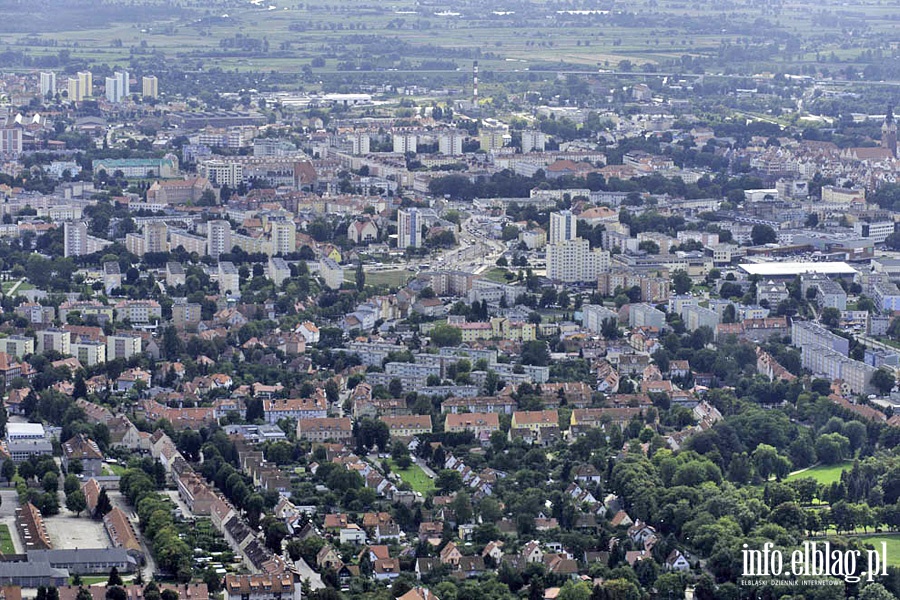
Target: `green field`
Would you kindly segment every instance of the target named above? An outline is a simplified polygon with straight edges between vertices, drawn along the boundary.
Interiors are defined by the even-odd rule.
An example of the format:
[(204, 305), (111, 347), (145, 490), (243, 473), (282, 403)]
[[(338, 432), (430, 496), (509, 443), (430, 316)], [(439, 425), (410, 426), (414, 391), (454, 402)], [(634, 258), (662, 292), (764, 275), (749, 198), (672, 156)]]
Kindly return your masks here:
[(900, 534), (889, 535), (883, 534), (881, 535), (862, 536), (858, 538), (861, 542), (872, 544), (876, 550), (881, 550), (881, 542), (886, 542), (887, 546), (887, 559), (889, 564), (893, 566), (900, 566)]
[[(2, 292), (7, 295), (14, 288), (16, 288), (16, 293), (24, 292), (28, 290), (34, 289), (34, 286), (27, 282), (23, 280), (13, 280), (9, 281), (2, 282)], [(19, 284), (17, 288), (17, 284)]]
[(501, 283), (510, 283), (510, 280), (506, 276), (507, 273), (511, 273), (509, 270), (498, 267), (487, 270), (483, 275), (484, 278), (494, 282)]
[(9, 528), (6, 524), (0, 524), (0, 553), (6, 555), (15, 554), (15, 549)]
[(819, 484), (830, 484), (834, 482), (840, 481), (841, 473), (851, 467), (852, 464), (849, 460), (842, 463), (834, 465), (820, 465), (788, 476), (784, 481), (789, 481), (809, 477), (813, 477)]
[[(90, 586), (95, 584), (104, 583), (108, 581), (108, 576), (104, 575), (100, 576), (81, 576), (81, 585), (86, 586)], [(73, 581), (75, 577), (70, 577), (69, 582), (70, 585), (75, 585)], [(123, 577), (123, 580), (127, 580), (127, 578)]]
[[(398, 288), (404, 286), (410, 278), (415, 275), (412, 271), (401, 269), (402, 270), (371, 272), (365, 274), (366, 285), (375, 286), (386, 286), (392, 288)], [(355, 282), (355, 269), (347, 269), (345, 272), (345, 281), (351, 282)]]
[(435, 489), (434, 481), (427, 476), (423, 470), (418, 465), (413, 464), (407, 469), (401, 470), (396, 467), (392, 460), (388, 460), (393, 472), (397, 473), (404, 482), (410, 485), (413, 490), (420, 493), (424, 496)]
[(103, 470), (109, 474), (114, 475), (123, 476), (127, 468), (118, 464), (114, 464), (104, 463)]
[[(268, 0), (260, 5), (231, 3), (226, 10), (200, 12), (199, 7), (153, 7), (154, 2), (142, 2), (140, 9), (128, 11), (126, 3), (109, 2), (103, 11), (84, 11), (85, 1), (53, 6), (58, 19), (22, 23), (1, 33), (4, 43), (30, 47), (33, 54), (54, 55), (64, 45), (81, 58), (110, 65), (127, 63), (133, 43), (139, 60), (155, 50), (199, 62), (216, 58), (220, 68), (263, 71), (297, 71), (323, 48), (335, 43), (335, 31), (345, 31), (350, 39), (355, 31), (364, 31), (366, 36), (381, 35), (412, 45), (436, 44), (449, 49), (478, 48), (489, 55), (482, 60), (484, 67), (510, 71), (561, 62), (592, 67), (628, 60), (654, 63), (717, 52), (721, 44), (738, 40), (757, 19), (770, 17), (754, 6), (729, 6), (729, 29), (706, 28), (706, 21), (718, 22), (724, 15), (716, 4), (675, 2), (671, 0), (633, 5), (639, 19), (629, 21), (611, 17), (560, 15), (549, 9), (534, 18), (512, 12), (502, 17), (479, 8), (464, 8), (462, 18), (441, 16), (411, 0), (402, 0), (381, 6), (374, 4), (360, 8), (346, 0), (335, 2), (315, 0), (300, 5), (286, 0)], [(817, 13), (827, 11), (818, 4), (801, 2), (784, 6), (773, 26), (800, 35), (839, 35), (842, 19), (814, 20)], [(891, 31), (892, 5), (856, 5), (854, 18), (874, 33)], [(230, 43), (220, 47), (221, 39), (231, 41), (236, 32), (251, 38), (266, 39), (271, 47), (255, 54)], [(823, 47), (835, 50), (838, 59), (855, 59), (856, 53), (835, 42)], [(820, 45), (795, 55), (797, 60), (814, 61)], [(321, 71), (337, 73), (339, 60), (330, 56)], [(350, 67), (361, 68), (367, 60), (357, 58)], [(356, 50), (351, 40), (341, 51)]]

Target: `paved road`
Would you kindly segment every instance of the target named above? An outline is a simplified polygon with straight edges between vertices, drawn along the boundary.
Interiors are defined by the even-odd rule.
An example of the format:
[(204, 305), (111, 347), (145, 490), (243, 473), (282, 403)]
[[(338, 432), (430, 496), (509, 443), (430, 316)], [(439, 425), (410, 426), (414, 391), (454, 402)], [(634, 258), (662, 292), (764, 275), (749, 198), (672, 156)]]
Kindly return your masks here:
[(2, 505), (0, 505), (0, 517), (15, 516), (15, 511), (18, 505), (18, 497), (15, 488), (11, 488), (3, 487), (0, 491), (0, 499), (2, 499)]
[(314, 590), (324, 589), (326, 587), (322, 580), (320, 575), (311, 568), (301, 556), (295, 563), (295, 567), (300, 575), (301, 581), (307, 580), (311, 589)]
[(4, 524), (8, 526), (15, 549), (17, 553), (24, 553), (24, 546), (20, 538), (15, 522), (15, 511), (18, 506), (18, 496), (13, 488), (3, 488), (0, 492), (0, 498), (2, 498), (2, 505), (0, 505), (0, 523)]
[(414, 463), (420, 467), (425, 473), (425, 474), (433, 479), (437, 476), (435, 472), (425, 463), (425, 461), (418, 457), (413, 456)]
[(897, 348), (884, 343), (877, 340), (871, 337), (866, 334), (856, 334), (857, 340), (865, 345), (873, 347), (879, 349), (888, 350), (886, 351), (896, 352)]

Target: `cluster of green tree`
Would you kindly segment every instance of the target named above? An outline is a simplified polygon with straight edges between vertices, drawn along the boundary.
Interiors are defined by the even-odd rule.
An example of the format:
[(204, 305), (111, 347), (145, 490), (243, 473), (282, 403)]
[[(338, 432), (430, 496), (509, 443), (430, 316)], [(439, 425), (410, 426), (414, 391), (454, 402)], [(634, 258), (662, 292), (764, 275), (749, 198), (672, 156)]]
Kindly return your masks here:
[(156, 561), (162, 571), (176, 577), (181, 581), (189, 581), (193, 575), (193, 567), (192, 563), (193, 551), (180, 537), (173, 517), (174, 507), (171, 500), (156, 491), (165, 483), (155, 478), (153, 470), (148, 471), (142, 468), (128, 468), (120, 480), (120, 488), (123, 494), (135, 508), (139, 518), (143, 535), (148, 539)]
[[(341, 506), (345, 506), (349, 511), (360, 512), (372, 509), (378, 497), (373, 489), (365, 487), (365, 482), (360, 474), (355, 471), (349, 471), (341, 465), (328, 463), (320, 466), (316, 472), (315, 479), (326, 486), (329, 490), (326, 499), (339, 502)], [(385, 444), (384, 450), (387, 450), (387, 444)]]
[(205, 428), (201, 430), (203, 462), (199, 467), (200, 473), (210, 482), (214, 484), (237, 509), (243, 510), (248, 523), (255, 528), (258, 524), (265, 509), (273, 507), (277, 501), (277, 495), (257, 489), (249, 478), (240, 472), (237, 466), (237, 452), (233, 443), (221, 429), (211, 429)]
[(43, 515), (50, 516), (59, 513), (58, 491), (60, 471), (53, 457), (32, 455), (28, 460), (12, 466), (17, 468), (11, 468), (4, 462), (3, 471), (4, 478), (10, 481), (17, 475), (16, 484), (17, 495), (20, 503), (30, 502), (39, 509)]

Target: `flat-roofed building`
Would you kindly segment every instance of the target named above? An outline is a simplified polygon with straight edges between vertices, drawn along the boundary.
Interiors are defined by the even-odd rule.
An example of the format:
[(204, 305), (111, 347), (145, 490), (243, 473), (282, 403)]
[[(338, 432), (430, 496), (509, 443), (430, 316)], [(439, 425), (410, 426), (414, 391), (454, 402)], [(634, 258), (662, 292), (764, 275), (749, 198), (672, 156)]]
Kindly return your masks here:
[(34, 340), (31, 336), (17, 335), (11, 335), (10, 337), (0, 338), (0, 351), (21, 359), (25, 356), (34, 353)]
[(106, 352), (107, 360), (111, 360), (122, 359), (127, 360), (142, 352), (142, 340), (141, 335), (121, 333), (107, 336), (106, 343)]
[(240, 279), (238, 270), (233, 263), (227, 261), (219, 262), (218, 269), (218, 287), (220, 294), (225, 295), (240, 296)]

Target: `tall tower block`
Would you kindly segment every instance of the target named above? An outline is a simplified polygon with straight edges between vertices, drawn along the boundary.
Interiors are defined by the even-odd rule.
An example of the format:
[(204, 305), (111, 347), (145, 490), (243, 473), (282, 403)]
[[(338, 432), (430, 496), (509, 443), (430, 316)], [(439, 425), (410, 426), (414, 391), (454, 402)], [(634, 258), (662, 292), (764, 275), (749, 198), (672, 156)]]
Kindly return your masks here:
[(881, 144), (883, 148), (889, 149), (894, 157), (897, 157), (897, 124), (892, 111), (892, 107), (888, 106), (887, 114), (881, 128), (882, 134)]

